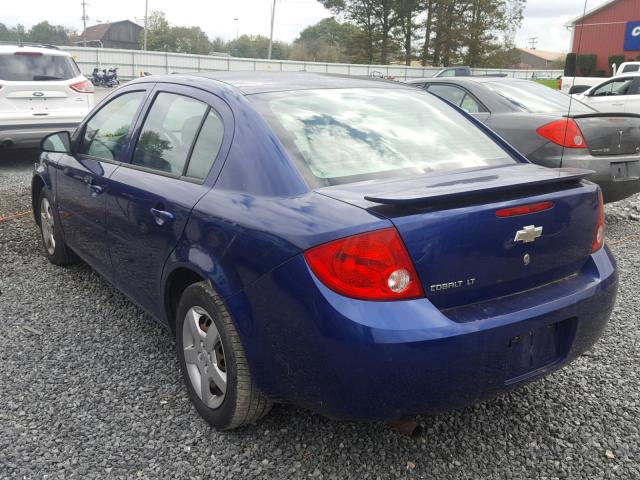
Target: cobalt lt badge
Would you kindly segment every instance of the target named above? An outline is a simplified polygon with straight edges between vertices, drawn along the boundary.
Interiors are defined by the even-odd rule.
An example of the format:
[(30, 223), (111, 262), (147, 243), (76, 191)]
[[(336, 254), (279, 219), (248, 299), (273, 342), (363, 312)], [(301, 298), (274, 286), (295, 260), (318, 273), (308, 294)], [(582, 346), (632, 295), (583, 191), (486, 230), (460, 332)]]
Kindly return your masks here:
[(529, 243), (533, 242), (542, 235), (543, 227), (537, 227), (533, 225), (528, 226), (524, 226), (522, 230), (517, 231), (515, 237), (514, 242), (520, 241), (524, 243)]

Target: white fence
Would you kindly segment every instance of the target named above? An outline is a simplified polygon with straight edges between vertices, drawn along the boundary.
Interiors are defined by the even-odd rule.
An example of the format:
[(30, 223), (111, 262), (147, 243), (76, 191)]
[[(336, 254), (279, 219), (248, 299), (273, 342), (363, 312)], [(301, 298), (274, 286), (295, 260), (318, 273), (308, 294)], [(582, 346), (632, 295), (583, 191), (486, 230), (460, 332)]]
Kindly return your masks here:
[[(429, 77), (441, 69), (436, 67), (407, 67), (399, 65), (369, 65), (272, 60), (159, 52), (102, 48), (75, 47), (62, 47), (72, 55), (85, 75), (90, 75), (95, 67), (104, 68), (118, 67), (118, 73), (123, 78), (139, 77), (142, 71), (157, 74), (218, 71), (299, 71), (356, 75), (369, 75), (375, 72), (401, 79)], [(528, 79), (533, 78), (555, 78), (563, 74), (561, 70), (520, 70), (473, 68), (474, 74), (504, 73), (511, 77)]]

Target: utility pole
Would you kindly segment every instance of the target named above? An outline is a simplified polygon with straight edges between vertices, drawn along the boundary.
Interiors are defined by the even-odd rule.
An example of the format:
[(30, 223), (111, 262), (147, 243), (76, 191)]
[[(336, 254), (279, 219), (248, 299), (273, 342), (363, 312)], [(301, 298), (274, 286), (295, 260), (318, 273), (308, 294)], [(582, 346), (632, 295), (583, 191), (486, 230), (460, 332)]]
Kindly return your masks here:
[(87, 18), (86, 11), (86, 5), (87, 5), (85, 0), (82, 0), (82, 8), (83, 14), (82, 12), (83, 30), (83, 46), (85, 47), (87, 46), (86, 35), (86, 23), (88, 16)]
[(276, 4), (276, 0), (273, 0), (272, 10), (271, 15), (271, 23), (270, 34), (268, 50), (268, 58), (270, 61), (272, 54), (273, 32), (274, 26), (274, 21)]
[(239, 18), (234, 18), (234, 20), (236, 27), (236, 43), (239, 37)]
[(535, 50), (537, 45), (538, 39), (538, 37), (530, 37), (528, 40), (528, 44), (529, 42), (530, 49)]
[(145, 9), (144, 24), (143, 45), (143, 50), (147, 50), (148, 25), (148, 0), (145, 0)]

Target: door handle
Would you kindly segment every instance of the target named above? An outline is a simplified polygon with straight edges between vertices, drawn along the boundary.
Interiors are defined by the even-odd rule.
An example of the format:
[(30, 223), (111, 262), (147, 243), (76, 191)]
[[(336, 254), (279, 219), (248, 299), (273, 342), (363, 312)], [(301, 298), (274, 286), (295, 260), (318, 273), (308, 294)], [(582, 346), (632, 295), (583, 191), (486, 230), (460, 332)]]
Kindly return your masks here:
[(151, 208), (150, 211), (153, 216), (154, 216), (156, 224), (160, 226), (164, 225), (165, 223), (169, 223), (175, 220), (175, 215), (170, 212), (164, 210), (160, 210), (155, 208)]
[(101, 185), (89, 184), (88, 187), (94, 196), (100, 194), (104, 192), (104, 187), (100, 186)]
[(624, 103), (613, 103), (610, 105), (615, 106), (624, 106)]

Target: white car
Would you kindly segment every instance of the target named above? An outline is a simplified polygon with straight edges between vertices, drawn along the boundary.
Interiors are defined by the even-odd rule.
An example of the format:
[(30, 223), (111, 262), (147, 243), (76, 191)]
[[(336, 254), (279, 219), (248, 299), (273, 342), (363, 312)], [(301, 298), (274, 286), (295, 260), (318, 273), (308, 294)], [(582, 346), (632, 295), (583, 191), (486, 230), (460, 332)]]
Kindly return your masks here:
[(620, 112), (640, 114), (640, 73), (629, 73), (608, 79), (592, 87), (580, 94), (575, 94), (572, 96), (600, 112), (610, 113), (615, 112)]
[(82, 74), (70, 54), (52, 47), (45, 47), (29, 45), (0, 45), (0, 149), (4, 147), (37, 147), (42, 137), (50, 133), (63, 130), (73, 131), (94, 105), (94, 88), (91, 82)]

